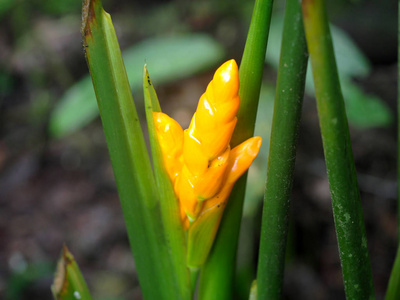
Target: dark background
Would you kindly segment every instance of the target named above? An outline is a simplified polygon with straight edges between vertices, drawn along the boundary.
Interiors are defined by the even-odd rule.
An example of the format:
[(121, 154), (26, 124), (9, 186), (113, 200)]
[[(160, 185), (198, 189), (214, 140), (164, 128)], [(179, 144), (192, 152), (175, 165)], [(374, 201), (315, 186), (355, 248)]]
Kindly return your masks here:
[[(71, 86), (88, 74), (82, 49), (80, 33), (80, 0), (55, 1), (51, 0), (1, 0), (0, 8), (0, 299), (51, 299), (50, 287), (55, 266), (63, 244), (66, 243), (78, 262), (95, 299), (142, 299), (128, 242), (100, 119), (62, 138), (49, 135), (48, 122), (59, 100)], [(328, 1), (329, 15), (333, 23), (347, 32), (371, 63), (371, 70), (367, 76), (352, 79), (365, 93), (377, 96), (391, 110), (394, 120), (385, 126), (350, 126), (353, 149), (361, 194), (377, 298), (382, 299), (386, 288), (397, 245), (396, 126), (395, 122), (397, 83), (397, 6), (395, 1)], [(289, 236), (288, 259), (284, 290), (286, 299), (344, 299), (343, 285), (322, 148), (314, 99), (306, 95), (300, 131), (292, 201), (291, 231)], [(171, 36), (181, 33), (207, 33), (225, 48), (225, 59), (234, 58), (240, 62), (253, 5), (253, 1), (182, 1), (118, 1), (104, 0), (104, 8), (111, 13), (122, 50), (151, 37)], [(212, 75), (214, 67), (178, 81), (155, 85), (164, 111), (172, 115), (186, 127), (200, 97)], [(238, 299), (246, 299), (249, 280), (254, 279), (262, 197), (258, 197), (253, 209), (245, 215), (243, 226), (245, 233), (239, 254), (238, 282), (236, 286)], [(265, 64), (265, 85), (274, 86), (276, 70)], [(282, 2), (276, 1), (276, 13), (283, 7)], [(140, 91), (133, 91), (135, 100), (140, 99)]]

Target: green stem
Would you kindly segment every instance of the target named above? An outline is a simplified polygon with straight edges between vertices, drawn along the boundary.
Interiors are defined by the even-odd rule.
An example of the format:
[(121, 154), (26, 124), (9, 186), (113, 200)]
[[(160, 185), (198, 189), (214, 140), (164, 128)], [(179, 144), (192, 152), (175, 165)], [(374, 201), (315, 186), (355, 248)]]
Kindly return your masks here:
[(191, 285), (192, 295), (194, 295), (197, 284), (198, 277), (200, 269), (198, 268), (190, 268), (190, 275)]
[[(398, 62), (398, 107), (398, 158), (397, 162), (398, 172), (398, 248), (395, 260), (390, 277), (387, 290), (385, 300), (393, 300), (400, 299), (400, 118), (400, 59)], [(398, 57), (400, 57), (400, 0), (399, 0), (398, 5), (399, 10), (398, 13)]]
[(300, 3), (296, 0), (287, 0), (286, 7), (280, 61), (277, 82), (269, 154), (265, 197), (264, 202), (259, 254), (257, 278), (258, 292), (258, 299), (281, 299), (282, 293), (282, 286), (288, 225), (290, 200), (295, 162), (297, 137), (303, 99), (308, 57)]
[(303, 0), (302, 5), (307, 43), (311, 61), (317, 101), (318, 112), (332, 201), (333, 210), (344, 282), (347, 299), (375, 299), (374, 291), (362, 210), (351, 146), (348, 125), (345, 112), (345, 108), (338, 75), (325, 4), (324, 0)]
[[(199, 286), (199, 299), (210, 300), (217, 299), (215, 300), (233, 299), (232, 290), (235, 272), (236, 259), (236, 255), (243, 205), (247, 173), (235, 184), (223, 216), (218, 233), (214, 242), (213, 248), (208, 259), (201, 272)], [(234, 134), (231, 141), (231, 147), (235, 146), (253, 135), (264, 64), (273, 0), (256, 0), (245, 48), (240, 66), (239, 76), (241, 84), (239, 93), (241, 98), (241, 105), (237, 116), (238, 120)]]

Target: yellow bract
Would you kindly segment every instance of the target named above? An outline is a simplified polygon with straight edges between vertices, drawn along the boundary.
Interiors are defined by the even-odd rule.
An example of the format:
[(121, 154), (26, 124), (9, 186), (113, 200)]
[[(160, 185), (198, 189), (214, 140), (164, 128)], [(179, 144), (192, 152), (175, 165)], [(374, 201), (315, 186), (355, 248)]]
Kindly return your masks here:
[(180, 204), (182, 221), (186, 229), (191, 224), (196, 223), (196, 219), (202, 220), (212, 210), (218, 208), (219, 213), (213, 217), (216, 226), (218, 227), (223, 208), (236, 180), (246, 171), (258, 153), (261, 143), (261, 137), (253, 137), (231, 150), (229, 143), (237, 121), (236, 115), (240, 106), (238, 66), (233, 59), (224, 63), (215, 73), (205, 92), (200, 98), (197, 109), (191, 121), (189, 128), (183, 131), (177, 122), (163, 113), (153, 113), (157, 134), (163, 155), (165, 166), (169, 176), (174, 185), (174, 189)]
[(183, 143), (183, 131), (180, 125), (176, 121), (165, 114), (158, 112), (154, 112), (153, 115), (156, 130), (159, 141), (160, 146), (163, 154), (164, 162), (167, 172), (173, 183), (174, 183), (176, 178), (181, 171), (183, 163), (182, 153)]

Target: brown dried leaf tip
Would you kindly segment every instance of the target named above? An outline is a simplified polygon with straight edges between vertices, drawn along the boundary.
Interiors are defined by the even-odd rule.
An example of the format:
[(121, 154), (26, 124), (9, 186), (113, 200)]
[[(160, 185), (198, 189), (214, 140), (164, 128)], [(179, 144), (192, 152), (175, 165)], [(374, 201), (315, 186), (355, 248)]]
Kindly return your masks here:
[(96, 9), (98, 6), (101, 10), (102, 6), (101, 1), (97, 0), (83, 0), (82, 5), (82, 15), (81, 32), (84, 44), (87, 36), (91, 36), (92, 34), (91, 29), (91, 25), (95, 23), (96, 21), (96, 14), (95, 16)]
[(63, 245), (63, 248), (61, 256), (57, 264), (57, 267), (56, 272), (54, 276), (54, 280), (51, 289), (55, 299), (61, 299), (60, 297), (64, 294), (66, 293), (68, 284), (67, 275), (67, 266), (73, 262), (74, 258), (72, 254), (71, 254), (66, 246), (67, 245)]

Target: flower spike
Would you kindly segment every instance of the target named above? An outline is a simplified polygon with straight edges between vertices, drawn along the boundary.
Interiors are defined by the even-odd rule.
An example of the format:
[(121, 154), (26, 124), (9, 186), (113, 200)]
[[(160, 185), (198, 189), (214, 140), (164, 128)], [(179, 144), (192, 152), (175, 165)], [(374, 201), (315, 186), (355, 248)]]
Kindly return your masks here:
[(236, 115), (240, 106), (238, 66), (234, 60), (229, 60), (219, 67), (204, 93), (200, 98), (196, 111), (193, 116), (188, 129), (183, 131), (177, 122), (163, 113), (153, 113), (157, 134), (163, 155), (166, 170), (174, 186), (175, 193), (180, 203), (182, 224), (188, 231), (188, 250), (187, 263), (189, 267), (197, 268), (204, 263), (210, 250), (224, 210), (225, 205), (235, 183), (239, 178), (249, 167), (259, 152), (262, 140), (259, 136), (251, 138), (231, 150), (229, 143), (237, 122)]

